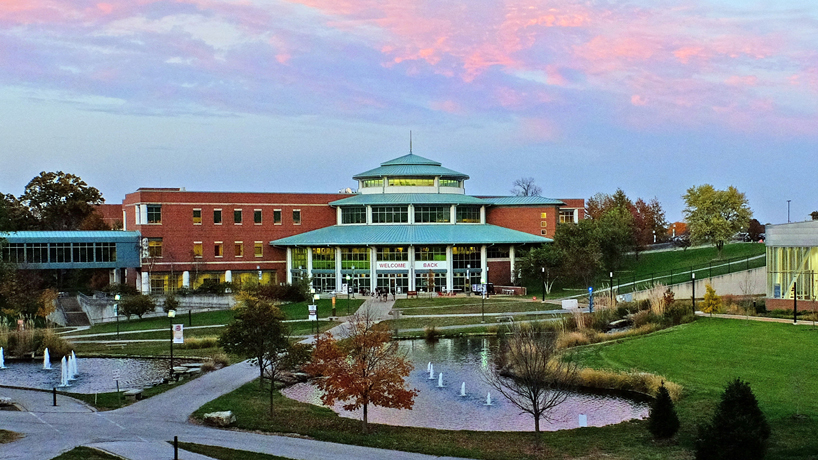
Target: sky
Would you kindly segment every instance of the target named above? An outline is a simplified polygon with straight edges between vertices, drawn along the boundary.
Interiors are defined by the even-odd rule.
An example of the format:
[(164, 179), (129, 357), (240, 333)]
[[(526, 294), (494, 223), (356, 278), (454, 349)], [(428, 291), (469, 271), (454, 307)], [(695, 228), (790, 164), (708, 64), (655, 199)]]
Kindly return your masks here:
[(787, 222), (787, 200), (791, 200), (791, 220), (804, 220), (818, 208), (816, 171), (818, 139), (818, 3), (810, 1), (679, 0), (609, 1), (421, 0), (0, 0), (0, 192), (21, 195), (27, 182), (43, 170), (75, 173), (115, 204), (140, 187), (179, 187), (202, 191), (333, 192), (356, 185), (351, 176), (409, 152), (410, 129), (415, 153), (469, 175), (467, 194), (508, 195), (515, 179), (532, 176), (548, 198), (584, 198), (621, 189), (632, 198), (659, 199), (670, 221), (681, 220), (686, 189), (708, 183), (721, 190), (733, 185), (746, 194), (755, 217), (763, 223)]

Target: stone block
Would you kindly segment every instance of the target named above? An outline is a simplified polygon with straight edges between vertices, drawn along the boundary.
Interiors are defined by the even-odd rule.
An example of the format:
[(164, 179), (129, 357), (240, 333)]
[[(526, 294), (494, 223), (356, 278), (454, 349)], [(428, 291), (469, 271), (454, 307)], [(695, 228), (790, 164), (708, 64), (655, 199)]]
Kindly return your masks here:
[(230, 411), (222, 411), (209, 413), (204, 414), (204, 423), (212, 426), (221, 427), (228, 427), (236, 422), (236, 416)]

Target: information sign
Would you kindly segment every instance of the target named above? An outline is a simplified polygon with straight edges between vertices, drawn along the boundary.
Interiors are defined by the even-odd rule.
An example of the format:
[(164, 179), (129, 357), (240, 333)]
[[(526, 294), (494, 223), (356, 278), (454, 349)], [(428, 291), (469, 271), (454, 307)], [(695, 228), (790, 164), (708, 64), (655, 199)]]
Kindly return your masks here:
[(184, 342), (183, 331), (183, 324), (173, 324), (173, 343), (179, 344), (183, 344)]

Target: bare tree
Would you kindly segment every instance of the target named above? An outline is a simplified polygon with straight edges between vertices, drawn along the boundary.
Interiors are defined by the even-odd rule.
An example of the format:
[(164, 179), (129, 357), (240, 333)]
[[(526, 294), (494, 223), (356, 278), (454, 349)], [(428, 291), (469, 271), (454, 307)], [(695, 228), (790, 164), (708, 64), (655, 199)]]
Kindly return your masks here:
[(536, 432), (540, 432), (540, 419), (550, 420), (549, 412), (567, 399), (568, 391), (576, 377), (576, 364), (559, 359), (556, 341), (556, 334), (535, 323), (530, 325), (513, 324), (511, 334), (507, 336), (494, 365), (486, 375), (487, 382), (520, 410), (533, 416)]
[(533, 196), (541, 196), (542, 192), (541, 188), (535, 184), (535, 181), (533, 177), (524, 177), (518, 179), (513, 182), (513, 187), (510, 192), (517, 196), (524, 197)]

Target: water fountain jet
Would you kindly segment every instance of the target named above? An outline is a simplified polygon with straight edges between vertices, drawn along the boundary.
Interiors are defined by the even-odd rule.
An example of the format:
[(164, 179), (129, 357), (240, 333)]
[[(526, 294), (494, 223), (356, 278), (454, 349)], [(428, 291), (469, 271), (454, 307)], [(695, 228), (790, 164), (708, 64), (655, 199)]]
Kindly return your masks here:
[(4, 351), (3, 347), (0, 347), (0, 369), (5, 369), (6, 367), (4, 363)]
[(492, 402), (490, 392), (488, 392), (487, 395), (487, 397), (485, 405), (487, 406), (491, 406), (492, 404)]
[(48, 370), (52, 369), (52, 367), (50, 359), (50, 355), (47, 346), (44, 350), (43, 367), (43, 369)]
[(465, 383), (466, 382), (462, 382), (461, 386), (460, 395), (461, 397), (465, 397), (466, 396)]
[(432, 380), (433, 378), (434, 380), (434, 368), (432, 364), (430, 362), (429, 367), (429, 375), (428, 379)]
[(436, 385), (440, 388), (442, 388), (444, 387), (443, 382), (443, 374), (441, 371), (438, 376), (438, 385)]
[(67, 364), (67, 360), (65, 356), (61, 360), (61, 382), (60, 387), (65, 387), (70, 386), (68, 374), (69, 372)]

